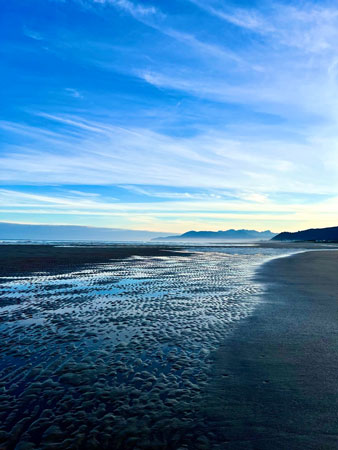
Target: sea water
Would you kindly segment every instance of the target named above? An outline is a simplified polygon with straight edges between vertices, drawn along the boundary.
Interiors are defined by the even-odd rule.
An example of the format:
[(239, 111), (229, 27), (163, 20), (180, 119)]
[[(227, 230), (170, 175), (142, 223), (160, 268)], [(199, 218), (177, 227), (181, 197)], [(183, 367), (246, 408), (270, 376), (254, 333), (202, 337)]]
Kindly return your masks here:
[(253, 276), (255, 269), (269, 259), (293, 252), (285, 249), (265, 248), (252, 244), (241, 246), (222, 245), (207, 247), (195, 246), (187, 257), (182, 247), (182, 256), (154, 257), (132, 257), (103, 264), (87, 265), (80, 270), (65, 274), (35, 273), (28, 276), (7, 277), (2, 280), (0, 295), (0, 447), (18, 449), (68, 449), (207, 448), (218, 448), (203, 416), (203, 394), (211, 377), (213, 353), (226, 339), (238, 322), (248, 316), (259, 301), (262, 288)]

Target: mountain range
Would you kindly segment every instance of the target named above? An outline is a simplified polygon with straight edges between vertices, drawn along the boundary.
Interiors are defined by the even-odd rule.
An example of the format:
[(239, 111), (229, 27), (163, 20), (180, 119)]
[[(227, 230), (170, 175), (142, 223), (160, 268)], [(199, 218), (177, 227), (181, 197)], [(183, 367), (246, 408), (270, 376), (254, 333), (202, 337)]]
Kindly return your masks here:
[(0, 240), (81, 240), (104, 241), (146, 241), (156, 237), (167, 236), (169, 233), (112, 228), (82, 226), (60, 225), (36, 225), (0, 222)]
[(140, 230), (133, 230), (113, 228), (83, 226), (61, 225), (41, 225), (0, 222), (0, 240), (80, 240), (103, 241), (151, 241), (206, 240), (230, 241), (253, 240), (296, 241), (334, 241), (338, 242), (338, 227), (334, 227), (310, 229), (294, 232), (284, 232), (277, 234), (268, 230), (259, 232), (261, 231), (243, 229), (237, 230), (233, 229), (214, 231), (196, 231), (192, 230), (179, 235), (170, 234), (162, 232), (155, 232)]
[(330, 227), (326, 228), (309, 229), (305, 230), (296, 232), (283, 232), (273, 237), (272, 240), (277, 241), (338, 241), (338, 227)]
[(267, 240), (273, 238), (276, 234), (268, 230), (260, 232), (255, 230), (248, 230), (244, 229), (238, 230), (230, 229), (224, 231), (220, 230), (215, 232), (216, 231), (189, 231), (180, 235), (169, 236), (156, 238), (156, 240), (203, 240)]

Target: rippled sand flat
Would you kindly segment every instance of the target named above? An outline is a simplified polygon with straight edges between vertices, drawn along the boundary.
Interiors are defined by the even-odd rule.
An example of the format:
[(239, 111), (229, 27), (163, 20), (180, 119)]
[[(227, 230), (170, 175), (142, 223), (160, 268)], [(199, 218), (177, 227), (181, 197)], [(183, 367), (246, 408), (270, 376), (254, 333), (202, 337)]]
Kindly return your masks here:
[(210, 377), (212, 355), (237, 321), (249, 314), (258, 299), (259, 286), (251, 280), (252, 268), (267, 257), (253, 249), (239, 253), (226, 249), (226, 253), (219, 251), (196, 251), (186, 256), (135, 256), (106, 263), (87, 264), (85, 269), (60, 274), (47, 272), (3, 277), (1, 285), (0, 322), (1, 353), (0, 368), (0, 444), (7, 449), (64, 449), (211, 448), (222, 448), (222, 443), (210, 432), (203, 416), (203, 391)]

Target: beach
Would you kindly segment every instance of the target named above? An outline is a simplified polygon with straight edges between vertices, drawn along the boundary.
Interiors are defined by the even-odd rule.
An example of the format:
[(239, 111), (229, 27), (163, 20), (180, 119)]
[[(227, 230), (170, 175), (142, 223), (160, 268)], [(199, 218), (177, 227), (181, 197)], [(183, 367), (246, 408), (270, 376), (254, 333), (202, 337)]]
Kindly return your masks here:
[[(169, 449), (332, 449), (337, 448), (336, 415), (338, 404), (337, 370), (338, 358), (337, 338), (338, 252), (329, 250), (305, 252), (305, 246), (239, 246), (179, 247), (132, 245), (74, 245), (73, 246), (31, 245), (10, 245), (1, 247), (0, 358), (0, 449)], [(304, 252), (289, 256), (294, 251)]]
[(208, 448), (215, 443), (202, 414), (204, 393), (210, 379), (211, 356), (240, 320), (248, 316), (254, 307), (253, 297), (259, 288), (251, 279), (253, 268), (271, 255), (271, 250), (252, 247), (187, 249), (165, 246), (115, 245), (68, 243), (63, 246), (43, 245), (1, 246), (0, 329), (0, 448), (9, 449), (131, 449), (145, 449)]
[(209, 388), (206, 412), (209, 422), (220, 440), (224, 442), (224, 448), (235, 449), (338, 449), (337, 417), (338, 403), (338, 251), (314, 251), (273, 260), (263, 265), (258, 271), (256, 277), (265, 287), (261, 303), (251, 316), (242, 321), (226, 343), (216, 352), (214, 379)]
[(79, 243), (75, 246), (74, 243), (60, 243), (58, 244), (9, 244), (0, 246), (0, 276), (30, 274), (34, 272), (44, 271), (58, 273), (66, 273), (73, 270), (78, 270), (86, 266), (86, 264), (95, 264), (106, 263), (113, 260), (124, 259), (134, 256), (145, 257), (155, 257), (171, 255), (183, 255), (182, 251), (177, 252), (178, 249), (172, 246), (135, 244), (124, 244), (116, 245), (100, 243), (93, 244), (89, 243)]

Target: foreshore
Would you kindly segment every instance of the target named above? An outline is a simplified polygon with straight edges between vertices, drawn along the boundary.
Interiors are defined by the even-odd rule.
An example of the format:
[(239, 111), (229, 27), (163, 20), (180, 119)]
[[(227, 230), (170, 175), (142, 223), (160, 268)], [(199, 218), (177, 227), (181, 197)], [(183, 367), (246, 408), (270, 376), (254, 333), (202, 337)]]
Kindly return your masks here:
[(10, 244), (10, 245), (0, 245), (0, 276), (19, 275), (28, 275), (33, 272), (46, 272), (63, 273), (82, 269), (88, 264), (93, 264), (108, 263), (112, 260), (123, 259), (133, 256), (146, 256), (150, 257), (187, 255), (187, 252), (173, 246), (132, 244), (123, 245), (116, 244), (112, 245), (106, 244), (98, 244), (94, 245), (86, 244), (66, 245), (28, 244), (22, 245)]
[[(218, 271), (210, 270), (211, 257), (176, 258), (179, 265), (163, 272), (162, 261), (151, 261), (151, 277), (142, 277), (137, 261), (118, 261), (129, 256), (187, 256), (196, 248), (143, 245), (66, 245), (2, 245), (0, 255), (0, 276), (18, 275), (27, 277), (28, 282), (11, 283), (2, 290), (2, 374), (6, 387), (3, 397), (7, 402), (0, 415), (4, 425), (0, 439), (5, 448), (13, 448), (22, 440), (36, 443), (31, 448), (50, 448), (53, 439), (53, 448), (76, 448), (62, 445), (64, 439), (78, 439), (77, 431), (81, 425), (88, 427), (88, 434), (102, 426), (101, 404), (112, 415), (108, 434), (97, 434), (99, 440), (107, 439), (105, 448), (130, 448), (135, 448), (133, 438), (139, 439), (144, 448), (295, 450), (338, 449), (337, 419), (338, 403), (338, 250), (319, 250), (271, 260), (258, 269), (253, 284), (264, 286), (264, 291), (255, 298), (248, 279), (233, 298), (240, 309), (250, 301), (255, 305), (250, 316), (243, 317), (221, 335), (219, 327), (204, 328), (205, 320), (200, 311), (207, 310), (212, 318), (218, 304), (221, 323), (229, 318), (225, 308), (232, 292), (224, 287), (226, 258), (219, 261)], [(36, 410), (44, 414), (45, 400), (54, 402), (52, 419), (48, 419), (48, 426), (59, 427), (55, 435), (45, 437), (46, 424), (34, 428)], [(154, 348), (161, 348), (163, 342), (179, 350), (167, 354), (158, 350), (155, 367), (153, 363)], [(212, 341), (224, 342), (211, 360), (207, 348)], [(75, 406), (64, 419), (70, 397)], [(94, 278), (102, 269), (109, 272), (102, 278)], [(54, 389), (39, 391), (45, 382)], [(128, 329), (137, 330), (136, 338), (128, 335)], [(191, 351), (190, 340), (202, 351)], [(61, 274), (61, 277), (44, 277), (45, 273)], [(91, 404), (83, 402), (82, 394), (91, 398)], [(103, 397), (96, 395), (103, 386), (106, 391)], [(201, 289), (209, 294), (198, 300)], [(138, 354), (150, 355), (143, 363)], [(17, 367), (13, 361), (20, 367), (21, 373), (16, 379)], [(23, 390), (17, 395), (17, 380)], [(146, 444), (155, 438), (161, 444)], [(286, 247), (306, 251), (306, 247)], [(36, 391), (32, 398), (30, 391), (32, 385)], [(159, 397), (158, 392), (165, 392), (165, 398)], [(134, 398), (142, 399), (135, 407)], [(73, 270), (71, 277), (62, 275)], [(131, 278), (137, 283), (124, 283)], [(100, 384), (93, 383), (100, 375)], [(27, 397), (31, 406), (26, 410)], [(186, 292), (193, 293), (187, 300)]]
[[(113, 260), (124, 259), (133, 256), (147, 257), (170, 256), (188, 256), (196, 250), (195, 246), (188, 242), (183, 245), (168, 244), (130, 243), (89, 243), (72, 241), (68, 243), (51, 244), (31, 243), (12, 244), (0, 243), (0, 276), (27, 275), (37, 272), (65, 273), (76, 270), (80, 270), (88, 264), (96, 264), (107, 263)], [(333, 247), (326, 244), (302, 243), (283, 243), (267, 241), (250, 244), (262, 248), (310, 249), (327, 248)], [(201, 242), (199, 247), (214, 248), (219, 248), (220, 244)], [(241, 248), (242, 243), (234, 243), (230, 246)]]
[(261, 302), (251, 317), (243, 320), (231, 336), (217, 352), (214, 363), (213, 380), (208, 390), (206, 404), (206, 414), (212, 430), (227, 449), (257, 449), (261, 450), (282, 449), (338, 449), (337, 415), (338, 404), (338, 251), (316, 251), (298, 254), (285, 258), (276, 259), (262, 265), (255, 278), (266, 286)]

